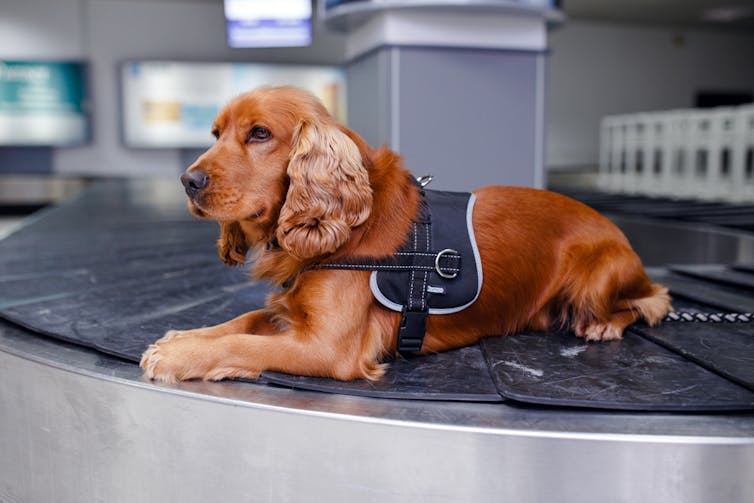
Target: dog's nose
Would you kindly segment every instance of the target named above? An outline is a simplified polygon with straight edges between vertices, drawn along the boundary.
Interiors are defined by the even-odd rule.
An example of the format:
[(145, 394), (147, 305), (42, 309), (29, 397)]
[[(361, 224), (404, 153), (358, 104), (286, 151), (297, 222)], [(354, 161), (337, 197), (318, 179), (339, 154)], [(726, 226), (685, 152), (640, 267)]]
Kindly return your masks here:
[(209, 183), (209, 177), (201, 170), (186, 171), (180, 178), (181, 182), (185, 188), (187, 194), (191, 196), (194, 195), (206, 187)]

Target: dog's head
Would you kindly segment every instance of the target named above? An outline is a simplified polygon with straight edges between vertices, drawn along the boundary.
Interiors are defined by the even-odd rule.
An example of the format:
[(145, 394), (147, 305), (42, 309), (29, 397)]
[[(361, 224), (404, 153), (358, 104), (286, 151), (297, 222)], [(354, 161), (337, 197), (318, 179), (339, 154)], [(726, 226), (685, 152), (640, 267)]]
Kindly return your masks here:
[[(330, 115), (319, 101), (307, 92), (289, 87), (266, 87), (244, 94), (231, 101), (216, 117), (212, 132), (218, 140), (180, 177), (189, 199), (189, 209), (195, 216), (217, 220), (221, 225), (220, 253), (227, 263), (241, 262), (254, 238), (269, 239), (276, 237), (281, 248), (300, 260), (333, 252), (346, 242), (353, 228), (363, 223), (370, 215), (372, 200), (368, 172), (358, 146)], [(249, 236), (249, 228), (257, 236)]]

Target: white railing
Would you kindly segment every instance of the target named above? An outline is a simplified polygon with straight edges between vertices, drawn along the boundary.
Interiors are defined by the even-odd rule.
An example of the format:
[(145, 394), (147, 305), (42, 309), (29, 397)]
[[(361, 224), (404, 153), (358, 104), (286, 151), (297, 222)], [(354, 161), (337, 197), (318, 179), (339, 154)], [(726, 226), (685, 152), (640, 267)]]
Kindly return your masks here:
[(690, 198), (723, 200), (737, 202), (754, 201), (754, 104), (741, 107), (679, 110), (610, 116), (602, 119), (600, 135), (600, 169), (598, 181), (600, 188), (610, 192)]

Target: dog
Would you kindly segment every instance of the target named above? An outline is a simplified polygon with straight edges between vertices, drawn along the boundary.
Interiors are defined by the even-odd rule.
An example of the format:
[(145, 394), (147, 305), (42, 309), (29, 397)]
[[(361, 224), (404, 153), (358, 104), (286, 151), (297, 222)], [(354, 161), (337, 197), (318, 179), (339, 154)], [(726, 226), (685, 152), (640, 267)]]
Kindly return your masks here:
[[(218, 114), (211, 130), (217, 141), (180, 176), (188, 197), (188, 209), (196, 217), (215, 220), (220, 225), (219, 256), (229, 265), (246, 263), (247, 252), (253, 252), (253, 276), (278, 286), (263, 307), (216, 326), (179, 331), (170, 330), (144, 352), (141, 363), (146, 378), (166, 382), (194, 379), (256, 378), (264, 370), (348, 380), (377, 380), (385, 373), (386, 361), (397, 353), (402, 314), (377, 303), (370, 288), (370, 270), (318, 267), (351, 257), (372, 257), (377, 260), (392, 256), (406, 242), (422, 204), (422, 188), (414, 182), (398, 154), (383, 146), (374, 150), (355, 132), (337, 123), (317, 99), (305, 91), (290, 87), (263, 87), (234, 98)], [(621, 231), (603, 216), (587, 206), (557, 193), (532, 188), (495, 186), (476, 190), (471, 219), (483, 276), (477, 296), (465, 309), (447, 314), (429, 314), (422, 326), (424, 338), (417, 353), (434, 353), (473, 344), (484, 336), (567, 328), (588, 341), (618, 340), (627, 326), (640, 319), (654, 326), (671, 310), (668, 289), (649, 280), (638, 257)]]

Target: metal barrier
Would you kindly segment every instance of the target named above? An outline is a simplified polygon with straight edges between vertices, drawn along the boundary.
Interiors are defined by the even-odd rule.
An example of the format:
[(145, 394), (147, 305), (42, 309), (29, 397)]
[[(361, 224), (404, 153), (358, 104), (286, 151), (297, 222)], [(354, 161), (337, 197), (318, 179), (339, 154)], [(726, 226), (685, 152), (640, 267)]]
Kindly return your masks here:
[(704, 110), (692, 109), (610, 116), (602, 120), (600, 134), (600, 169), (598, 181), (600, 189), (612, 192), (732, 201), (737, 202), (754, 200), (754, 104), (745, 106)]

